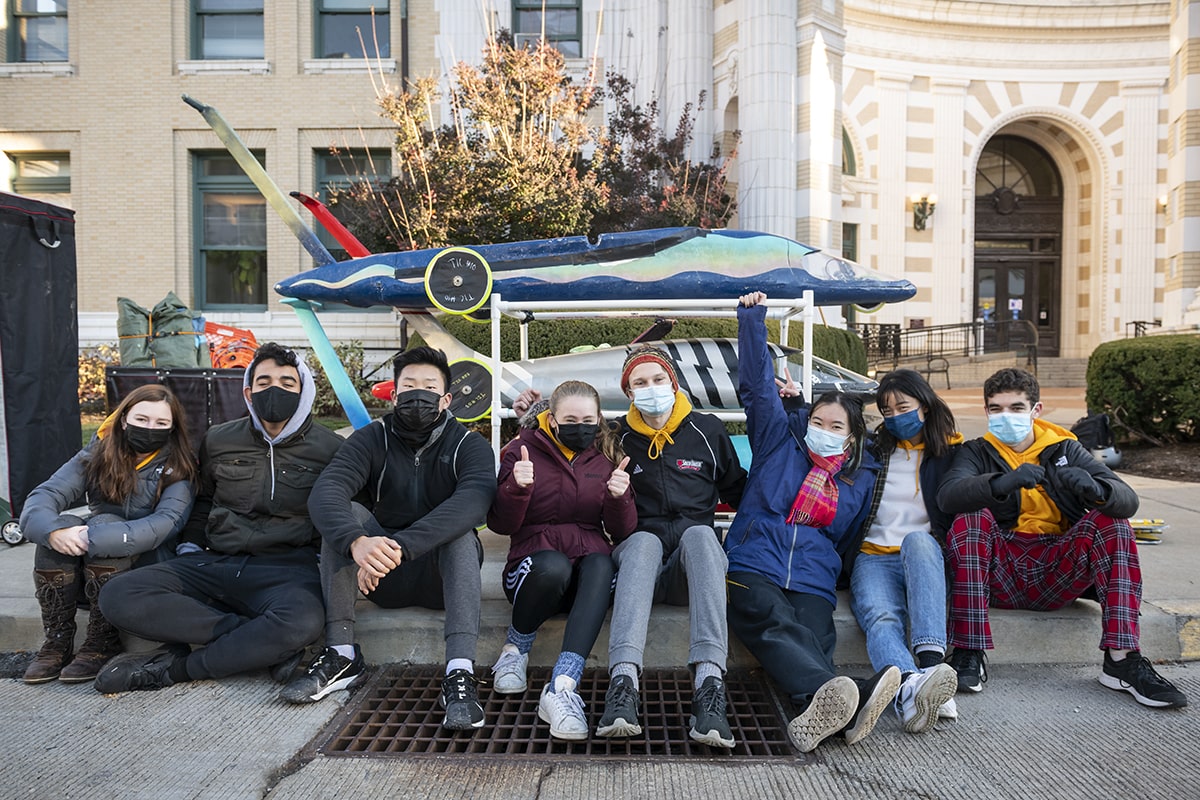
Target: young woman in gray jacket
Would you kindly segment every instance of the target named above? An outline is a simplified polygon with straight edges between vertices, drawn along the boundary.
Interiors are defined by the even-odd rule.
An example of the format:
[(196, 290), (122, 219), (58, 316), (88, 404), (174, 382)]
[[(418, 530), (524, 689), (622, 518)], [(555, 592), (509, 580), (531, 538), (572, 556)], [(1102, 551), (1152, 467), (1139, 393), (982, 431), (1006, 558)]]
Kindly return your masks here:
[[(68, 683), (92, 680), (106, 661), (122, 651), (118, 632), (100, 613), (96, 599), (102, 586), (115, 575), (139, 564), (172, 556), (175, 536), (188, 518), (195, 496), (196, 467), (179, 400), (164, 386), (153, 384), (135, 388), (101, 425), (94, 440), (27, 496), (19, 521), (24, 536), (37, 545), (34, 561), (34, 581), (45, 630), (45, 641), (24, 675), (25, 683), (42, 683), (58, 679)], [(73, 653), (76, 612), (82, 589), (91, 606), (85, 641), (77, 653)], [(68, 512), (86, 503), (90, 513), (87, 517)]]

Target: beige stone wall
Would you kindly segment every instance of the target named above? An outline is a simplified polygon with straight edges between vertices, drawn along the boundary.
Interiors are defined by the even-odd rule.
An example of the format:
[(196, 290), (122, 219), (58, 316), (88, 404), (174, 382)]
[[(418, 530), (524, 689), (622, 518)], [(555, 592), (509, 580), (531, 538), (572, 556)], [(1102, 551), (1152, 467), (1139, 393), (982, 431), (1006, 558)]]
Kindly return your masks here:
[[(375, 91), (367, 69), (311, 74), (312, 4), (305, 0), (267, 4), (265, 24), (265, 74), (239, 68), (224, 74), (189, 74), (189, 19), (184, 4), (143, 1), (114, 4), (80, 4), (71, 6), (70, 57), (74, 77), (0, 77), (0, 152), (62, 151), (70, 154), (72, 174), (69, 203), (77, 212), (80, 315), (114, 315), (116, 298), (124, 294), (149, 307), (171, 289), (189, 304), (193, 299), (193, 237), (192, 152), (224, 149), (198, 113), (180, 101), (184, 93), (217, 108), (251, 148), (266, 150), (266, 169), (283, 191), (314, 191), (314, 154), (331, 146), (389, 146), (389, 124), (377, 114)], [(311, 260), (276, 215), (268, 213), (268, 280), (273, 281), (311, 266)], [(279, 315), (292, 316), (272, 295), (267, 312), (225, 316), (268, 328)], [(431, 35), (427, 1), (409, 6), (415, 14), (423, 5), (426, 18), (410, 28), (410, 43)], [(400, 61), (399, 3), (390, 17), (394, 62)], [(9, 171), (2, 170), (0, 189), (9, 190)], [(382, 77), (396, 86), (400, 77), (394, 72)]]

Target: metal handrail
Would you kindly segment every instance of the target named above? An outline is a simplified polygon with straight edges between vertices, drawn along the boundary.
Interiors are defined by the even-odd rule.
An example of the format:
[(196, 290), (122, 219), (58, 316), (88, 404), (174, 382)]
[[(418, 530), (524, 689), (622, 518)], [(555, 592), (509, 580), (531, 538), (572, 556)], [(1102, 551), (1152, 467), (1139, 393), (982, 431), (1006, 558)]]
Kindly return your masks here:
[(894, 368), (905, 362), (925, 362), (928, 366), (934, 359), (956, 357), (967, 357), (1006, 352), (1025, 352), (1029, 369), (1036, 373), (1037, 363), (1038, 332), (1034, 322), (1027, 320), (1009, 320), (991, 321), (977, 320), (973, 322), (904, 329), (897, 324), (860, 323), (849, 326), (864, 342), (868, 362), (874, 366), (889, 364)]

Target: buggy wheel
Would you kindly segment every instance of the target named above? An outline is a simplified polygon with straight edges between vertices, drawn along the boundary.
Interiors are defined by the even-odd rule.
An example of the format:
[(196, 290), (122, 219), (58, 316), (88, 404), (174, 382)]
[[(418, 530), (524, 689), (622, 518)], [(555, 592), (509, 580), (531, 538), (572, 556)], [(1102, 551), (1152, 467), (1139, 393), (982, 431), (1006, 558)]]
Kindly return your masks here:
[(16, 546), (26, 541), (23, 536), (20, 530), (18, 520), (12, 519), (2, 525), (2, 538), (9, 546)]

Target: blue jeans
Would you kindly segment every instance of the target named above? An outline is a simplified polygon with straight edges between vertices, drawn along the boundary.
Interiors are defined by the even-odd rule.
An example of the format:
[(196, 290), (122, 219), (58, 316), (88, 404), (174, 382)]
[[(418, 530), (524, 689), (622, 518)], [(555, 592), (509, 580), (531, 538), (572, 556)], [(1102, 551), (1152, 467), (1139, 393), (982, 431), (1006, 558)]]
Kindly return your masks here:
[(944, 652), (947, 638), (946, 580), (942, 548), (928, 532), (916, 531), (904, 537), (899, 554), (873, 555), (861, 553), (855, 559), (850, 582), (851, 608), (866, 637), (868, 654), (873, 668), (879, 670), (894, 664), (904, 673), (918, 670), (911, 651), (925, 644), (935, 646)]

